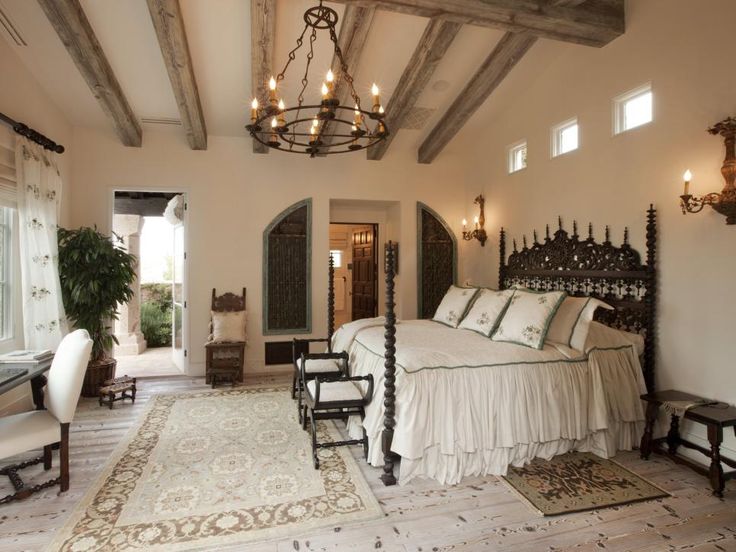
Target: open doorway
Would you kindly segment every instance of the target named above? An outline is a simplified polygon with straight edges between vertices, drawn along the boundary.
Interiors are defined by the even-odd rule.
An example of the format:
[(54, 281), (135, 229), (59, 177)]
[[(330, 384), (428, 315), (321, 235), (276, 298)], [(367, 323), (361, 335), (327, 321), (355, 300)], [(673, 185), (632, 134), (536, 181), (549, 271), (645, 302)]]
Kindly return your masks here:
[(138, 258), (137, 278), (133, 285), (134, 296), (128, 303), (119, 307), (119, 318), (115, 323), (115, 334), (119, 342), (113, 353), (118, 362), (117, 375), (125, 374), (136, 377), (178, 375), (187, 373), (185, 236), (186, 232), (186, 197), (184, 193), (116, 190), (113, 199), (112, 230), (122, 241), (123, 247)]
[(352, 321), (377, 316), (378, 308), (378, 270), (377, 261), (378, 225), (358, 223), (330, 223), (330, 249), (335, 265), (335, 322), (336, 326)]

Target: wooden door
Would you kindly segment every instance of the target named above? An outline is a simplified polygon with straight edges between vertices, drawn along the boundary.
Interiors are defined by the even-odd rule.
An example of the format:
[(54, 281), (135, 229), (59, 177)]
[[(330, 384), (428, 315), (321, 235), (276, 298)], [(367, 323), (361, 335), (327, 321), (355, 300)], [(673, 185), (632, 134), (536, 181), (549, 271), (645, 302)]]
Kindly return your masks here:
[(374, 233), (374, 228), (369, 227), (353, 231), (352, 238), (352, 321), (376, 316), (377, 297), (376, 282), (376, 255)]

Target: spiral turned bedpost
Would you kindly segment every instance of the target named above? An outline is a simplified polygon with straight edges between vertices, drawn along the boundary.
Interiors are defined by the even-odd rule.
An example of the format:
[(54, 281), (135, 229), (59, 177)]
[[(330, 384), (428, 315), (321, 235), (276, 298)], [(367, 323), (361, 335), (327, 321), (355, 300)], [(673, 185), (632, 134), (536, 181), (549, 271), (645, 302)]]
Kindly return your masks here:
[(505, 289), (505, 285), (506, 255), (506, 234), (503, 226), (500, 230), (499, 245), (499, 278), (498, 289)]
[(384, 396), (384, 428), (382, 434), (382, 448), (384, 456), (383, 472), (381, 479), (385, 486), (395, 485), (397, 481), (394, 472), (394, 455), (391, 451), (395, 421), (395, 402), (396, 398), (395, 375), (396, 368), (395, 363), (396, 323), (394, 293), (395, 261), (395, 244), (390, 240), (386, 246), (386, 269), (385, 280), (386, 286), (385, 305), (386, 309), (384, 327), (385, 331)]
[(330, 343), (335, 329), (335, 300), (334, 277), (335, 273), (334, 264), (334, 259), (332, 254), (330, 254), (329, 259), (328, 282), (328, 318), (327, 337)]
[(655, 326), (658, 288), (656, 262), (657, 234), (657, 221), (656, 210), (651, 203), (647, 213), (646, 235), (647, 257), (646, 269), (649, 274), (649, 278), (646, 284), (645, 306), (647, 314), (644, 356), (644, 376), (648, 392), (653, 392), (655, 385), (654, 377), (655, 369), (656, 339), (656, 330)]

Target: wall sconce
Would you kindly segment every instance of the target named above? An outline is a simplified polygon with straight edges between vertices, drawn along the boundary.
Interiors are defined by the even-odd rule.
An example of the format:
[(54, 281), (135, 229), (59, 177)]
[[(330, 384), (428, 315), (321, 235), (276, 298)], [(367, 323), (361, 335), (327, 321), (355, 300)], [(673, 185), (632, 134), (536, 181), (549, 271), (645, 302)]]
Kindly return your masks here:
[(485, 201), (482, 194), (475, 198), (474, 203), (480, 205), (480, 211), (479, 216), (474, 217), (474, 229), (471, 231), (466, 231), (467, 223), (466, 219), (463, 219), (463, 239), (469, 241), (476, 238), (483, 247), (488, 238), (484, 226), (485, 222), (484, 211), (484, 205)]
[(680, 197), (683, 214), (700, 212), (706, 205), (710, 205), (716, 212), (726, 216), (726, 224), (731, 225), (736, 224), (736, 118), (728, 117), (707, 130), (710, 134), (724, 136), (726, 155), (721, 170), (726, 183), (721, 193), (710, 193), (700, 197), (695, 197), (689, 193), (689, 185), (693, 175), (688, 169), (683, 176), (684, 180), (684, 193)]

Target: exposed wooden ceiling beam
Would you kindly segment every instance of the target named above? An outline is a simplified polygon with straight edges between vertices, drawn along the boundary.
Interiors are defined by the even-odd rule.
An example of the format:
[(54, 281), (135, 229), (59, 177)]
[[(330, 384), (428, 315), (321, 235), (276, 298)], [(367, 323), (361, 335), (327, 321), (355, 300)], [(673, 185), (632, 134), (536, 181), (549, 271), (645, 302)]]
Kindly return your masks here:
[(431, 163), (441, 151), (451, 140), (502, 81), (516, 64), (536, 41), (537, 37), (524, 33), (506, 33), (499, 42), (427, 137), (420, 147), (418, 157), (419, 163)]
[(187, 134), (187, 139), (191, 148), (195, 150), (207, 150), (207, 131), (193, 68), (179, 0), (147, 0), (148, 6), (175, 97), (177, 102), (182, 122)]
[[(342, 21), (338, 38), (338, 43), (344, 59), (352, 75), (356, 74), (360, 60), (373, 20), (376, 8), (365, 8), (349, 5), (345, 9), (341, 19)], [(353, 106), (353, 101), (350, 94), (350, 87), (343, 77), (339, 59), (334, 54), (331, 66), (335, 74), (335, 96), (342, 106)], [(330, 124), (327, 120), (322, 128), (324, 148), (328, 148), (333, 140), (328, 136)]]
[(556, 5), (545, 0), (334, 0), (347, 5), (376, 8), (432, 18), (440, 18), (461, 23), (497, 28), (516, 33), (526, 32), (534, 36), (600, 47), (606, 45), (625, 32), (624, 0), (592, 0), (580, 6), (568, 6)]
[[(251, 0), (251, 83), (253, 96), (264, 104), (268, 96), (267, 82), (273, 74), (273, 62), (276, 15), (276, 0)], [(253, 139), (253, 153), (267, 154), (270, 148)]]
[(371, 160), (381, 160), (391, 142), (396, 136), (401, 126), (431, 78), (436, 68), (462, 26), (458, 23), (433, 18), (428, 24), (390, 99), (386, 109), (386, 123), (390, 133), (387, 138), (367, 150), (367, 158)]
[(105, 113), (112, 119), (117, 134), (125, 146), (140, 147), (142, 143), (142, 130), (123, 92), (80, 4), (79, 0), (38, 0), (40, 5)]

